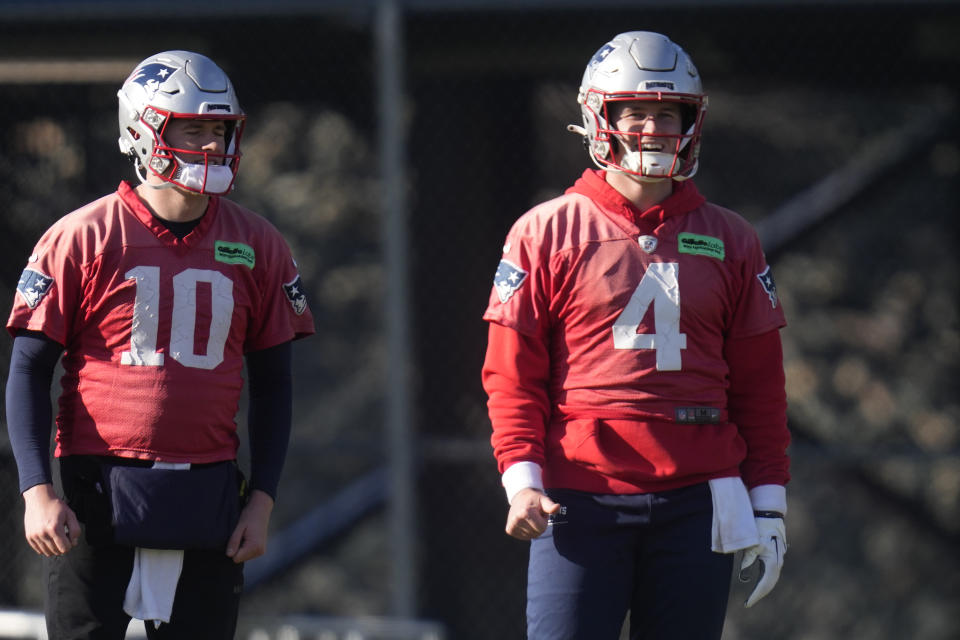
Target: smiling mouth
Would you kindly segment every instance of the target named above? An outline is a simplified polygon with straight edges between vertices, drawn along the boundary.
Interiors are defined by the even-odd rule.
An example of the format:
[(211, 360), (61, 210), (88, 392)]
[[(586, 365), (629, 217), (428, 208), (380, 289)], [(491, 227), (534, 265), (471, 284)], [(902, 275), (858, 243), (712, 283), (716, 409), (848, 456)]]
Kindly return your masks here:
[(661, 152), (665, 149), (663, 143), (645, 142), (640, 145), (642, 151), (657, 152)]

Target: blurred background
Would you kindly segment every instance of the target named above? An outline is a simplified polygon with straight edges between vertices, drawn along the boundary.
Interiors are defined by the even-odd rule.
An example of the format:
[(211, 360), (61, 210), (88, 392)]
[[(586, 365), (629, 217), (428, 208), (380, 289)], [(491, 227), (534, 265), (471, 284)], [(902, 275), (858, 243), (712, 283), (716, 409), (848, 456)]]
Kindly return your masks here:
[[(514, 220), (535, 203), (562, 193), (589, 163), (579, 140), (564, 125), (581, 121), (575, 95), (586, 61), (615, 33), (638, 29), (664, 32), (692, 54), (710, 98), (697, 185), (711, 201), (738, 211), (760, 230), (790, 325), (783, 331), (793, 440), (787, 561), (777, 590), (750, 611), (741, 606), (751, 587), (734, 581), (724, 639), (960, 639), (960, 470), (958, 178), (957, 93), (960, 68), (960, 3), (923, 1), (851, 2), (780, 1), (364, 0), (184, 1), (0, 0), (0, 297), (6, 318), (25, 259), (42, 232), (59, 217), (135, 178), (117, 149), (116, 90), (139, 60), (164, 49), (190, 49), (209, 55), (230, 75), (249, 117), (235, 199), (279, 226), (294, 250), (317, 322), (318, 335), (295, 344), (295, 427), (266, 556), (248, 564), (240, 629), (243, 638), (522, 639), (527, 545), (502, 533), (507, 507), (491, 451), (480, 373), (487, 332), (482, 316), (505, 234)], [(42, 610), (40, 562), (22, 539), (22, 505), (5, 427), (0, 430), (0, 615)], [(0, 340), (0, 379), (5, 380), (11, 340)], [(14, 629), (0, 624), (0, 637), (43, 637)]]

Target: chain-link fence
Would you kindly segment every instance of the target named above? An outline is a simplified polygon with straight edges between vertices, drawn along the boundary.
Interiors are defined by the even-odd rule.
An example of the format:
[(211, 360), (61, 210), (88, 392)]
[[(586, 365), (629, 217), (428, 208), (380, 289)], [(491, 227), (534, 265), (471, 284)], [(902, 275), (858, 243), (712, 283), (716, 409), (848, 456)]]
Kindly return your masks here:
[[(863, 178), (857, 191), (828, 209), (831, 215), (770, 254), (789, 324), (784, 334), (794, 446), (788, 536), (791, 545), (780, 586), (757, 608), (742, 610), (746, 587), (735, 584), (724, 638), (955, 638), (960, 624), (950, 612), (960, 593), (960, 403), (956, 400), (958, 335), (957, 184), (960, 161), (955, 120), (960, 12), (952, 3), (684, 3), (627, 8), (625, 3), (533, 9), (403, 3), (406, 102), (395, 105), (406, 123), (415, 441), (420, 470), (416, 506), (417, 616), (443, 623), (448, 639), (522, 638), (526, 546), (502, 534), (506, 505), (487, 440), (489, 429), (479, 377), (485, 343), (483, 312), (504, 236), (515, 217), (569, 185), (589, 162), (578, 140), (563, 129), (580, 118), (574, 96), (584, 66), (594, 51), (614, 33), (635, 29), (663, 31), (692, 54), (710, 94), (698, 187), (712, 200), (758, 222), (831, 174), (860, 170), (864, 148), (918, 120), (931, 124), (883, 149), (891, 161)], [(236, 200), (272, 219), (292, 243), (317, 319), (318, 335), (296, 346), (296, 427), (273, 524), (278, 532), (364, 474), (385, 465), (384, 390), (397, 373), (385, 356), (380, 196), (373, 2), (356, 6), (268, 12), (150, 18), (125, 13), (58, 20), (6, 19), (0, 2), (0, 192), (4, 206), (0, 295), (8, 309), (24, 258), (41, 232), (56, 218), (112, 189), (132, 172), (116, 152), (116, 91), (126, 70), (154, 51), (179, 47), (204, 51), (228, 71), (250, 116)], [(374, 511), (245, 596), (244, 615), (370, 616), (390, 613), (391, 536), (385, 511)], [(40, 608), (39, 563), (22, 540), (22, 505), (4, 429), (0, 450), (0, 608)], [(10, 341), (0, 341), (0, 376), (5, 376)]]

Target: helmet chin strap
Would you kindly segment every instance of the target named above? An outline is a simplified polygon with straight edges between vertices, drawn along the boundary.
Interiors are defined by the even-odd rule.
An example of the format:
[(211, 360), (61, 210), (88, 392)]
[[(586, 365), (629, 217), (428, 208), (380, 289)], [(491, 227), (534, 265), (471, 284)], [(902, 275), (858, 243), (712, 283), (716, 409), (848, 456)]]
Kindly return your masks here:
[(659, 181), (667, 178), (668, 174), (675, 163), (679, 162), (674, 153), (630, 151), (626, 151), (619, 163), (623, 168), (636, 173), (638, 178), (644, 181)]
[(135, 172), (141, 183), (153, 189), (164, 189), (173, 188), (178, 186), (210, 195), (218, 195), (226, 193), (229, 189), (234, 179), (233, 170), (227, 165), (212, 165), (181, 163), (169, 181), (154, 183), (148, 181), (145, 168), (137, 159)]
[(226, 193), (229, 189), (234, 178), (233, 170), (227, 165), (181, 164), (174, 174), (171, 179), (182, 186), (194, 190), (207, 194), (216, 195)]

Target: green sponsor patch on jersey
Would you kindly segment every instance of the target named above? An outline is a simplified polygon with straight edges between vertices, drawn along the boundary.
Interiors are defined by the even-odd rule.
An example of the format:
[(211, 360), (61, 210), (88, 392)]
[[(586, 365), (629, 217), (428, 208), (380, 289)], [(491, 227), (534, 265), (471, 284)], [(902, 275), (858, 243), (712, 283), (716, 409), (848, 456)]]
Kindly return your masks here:
[(684, 232), (678, 235), (678, 248), (680, 253), (684, 253), (712, 257), (721, 260), (725, 258), (725, 253), (723, 241), (714, 237)]
[(252, 247), (242, 243), (238, 243), (222, 241), (215, 241), (215, 260), (230, 264), (244, 265), (252, 269), (255, 264), (255, 253)]

